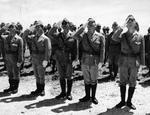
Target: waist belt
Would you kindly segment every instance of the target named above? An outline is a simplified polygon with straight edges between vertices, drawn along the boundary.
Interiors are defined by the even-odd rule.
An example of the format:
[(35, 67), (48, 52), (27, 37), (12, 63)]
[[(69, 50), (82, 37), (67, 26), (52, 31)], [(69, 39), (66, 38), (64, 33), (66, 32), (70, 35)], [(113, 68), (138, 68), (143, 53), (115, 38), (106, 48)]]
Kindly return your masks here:
[(131, 53), (127, 53), (121, 52), (121, 55), (127, 57), (136, 57), (140, 54), (138, 53), (135, 54)]
[(83, 53), (90, 55), (96, 56), (100, 56), (100, 54), (98, 53), (86, 51), (83, 51)]
[(44, 54), (46, 52), (44, 51), (32, 51), (32, 54)]
[(7, 50), (6, 53), (7, 54), (15, 54), (15, 55), (19, 53), (16, 51)]

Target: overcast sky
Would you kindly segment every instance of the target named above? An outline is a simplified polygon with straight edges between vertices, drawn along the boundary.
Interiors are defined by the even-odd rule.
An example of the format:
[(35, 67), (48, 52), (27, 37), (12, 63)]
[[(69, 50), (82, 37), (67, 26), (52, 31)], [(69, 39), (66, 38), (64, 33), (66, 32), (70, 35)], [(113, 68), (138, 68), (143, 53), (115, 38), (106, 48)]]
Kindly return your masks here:
[(35, 20), (41, 20), (45, 24), (50, 23), (57, 22), (65, 17), (69, 19), (71, 21), (78, 25), (82, 23), (85, 23), (89, 17), (91, 17), (95, 19), (97, 23), (99, 23), (103, 26), (110, 26), (114, 22), (112, 21), (116, 21), (120, 24), (124, 24), (123, 23), (125, 19), (129, 14), (133, 14), (139, 23), (141, 29), (141, 33), (145, 34), (146, 32), (147, 34), (147, 29), (150, 25), (150, 0), (0, 0), (0, 22), (4, 21), (6, 22), (19, 21), (26, 27), (30, 25)]

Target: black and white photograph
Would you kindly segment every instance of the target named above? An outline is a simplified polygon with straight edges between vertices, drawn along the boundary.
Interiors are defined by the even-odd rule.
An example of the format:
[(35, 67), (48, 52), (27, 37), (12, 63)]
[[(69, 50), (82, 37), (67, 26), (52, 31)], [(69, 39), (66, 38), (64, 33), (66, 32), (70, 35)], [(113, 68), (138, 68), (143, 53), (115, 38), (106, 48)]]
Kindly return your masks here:
[(0, 115), (150, 115), (150, 0), (0, 0)]

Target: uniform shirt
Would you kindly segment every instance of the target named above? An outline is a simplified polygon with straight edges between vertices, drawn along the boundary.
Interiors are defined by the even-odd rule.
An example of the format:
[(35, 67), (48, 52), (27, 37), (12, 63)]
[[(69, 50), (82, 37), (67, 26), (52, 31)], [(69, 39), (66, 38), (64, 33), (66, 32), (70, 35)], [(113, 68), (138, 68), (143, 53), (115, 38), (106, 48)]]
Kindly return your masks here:
[(106, 45), (106, 53), (107, 51), (108, 55), (112, 55), (112, 54), (116, 55), (120, 53), (120, 43), (117, 42), (112, 39), (112, 34), (113, 36), (114, 32), (111, 32), (108, 36), (106, 43), (105, 47)]
[(38, 58), (40, 60), (44, 60), (48, 61), (50, 59), (51, 51), (51, 43), (49, 38), (43, 34), (38, 38), (36, 37), (32, 38), (31, 47), (31, 53), (33, 58)]
[[(54, 52), (55, 57), (60, 63), (64, 63), (71, 62), (75, 59), (76, 51), (76, 42), (73, 38), (72, 36), (72, 32), (70, 30), (67, 34), (66, 36), (63, 32), (61, 32), (59, 33), (55, 31), (51, 32), (50, 31), (48, 36), (51, 38), (52, 42), (53, 54)], [(53, 28), (52, 29), (53, 31)]]
[(146, 54), (150, 54), (150, 34), (148, 34), (144, 36), (145, 44), (145, 52)]
[[(100, 62), (104, 63), (102, 62), (104, 62), (104, 58), (105, 44), (104, 36), (101, 34), (97, 32), (96, 32), (93, 34), (92, 39), (90, 39), (88, 38), (87, 33), (81, 34), (83, 33), (84, 30), (85, 29), (81, 27), (74, 35), (74, 38), (79, 38), (80, 43), (82, 46), (82, 64), (90, 65), (94, 65), (99, 63)], [(95, 56), (95, 52), (94, 54), (93, 49), (98, 53)], [(90, 56), (90, 54), (92, 55), (94, 56)], [(90, 43), (91, 45), (88, 44)], [(93, 48), (90, 47), (92, 46)], [(82, 34), (82, 37), (81, 35)]]
[(3, 48), (5, 49), (3, 49), (6, 55), (9, 54), (11, 54), (17, 56), (17, 60), (18, 62), (22, 62), (23, 60), (23, 39), (19, 36), (17, 34), (12, 38), (9, 37), (9, 36), (5, 38), (3, 38), (4, 40), (4, 47)]
[[(145, 45), (143, 37), (137, 33), (131, 34), (128, 32), (121, 34), (123, 30), (123, 29), (120, 28), (113, 34), (112, 39), (114, 40), (121, 43), (121, 52), (127, 54), (137, 54), (139, 59), (139, 63), (143, 65), (145, 64)], [(130, 45), (132, 48), (132, 50), (127, 43), (126, 39), (129, 41)]]

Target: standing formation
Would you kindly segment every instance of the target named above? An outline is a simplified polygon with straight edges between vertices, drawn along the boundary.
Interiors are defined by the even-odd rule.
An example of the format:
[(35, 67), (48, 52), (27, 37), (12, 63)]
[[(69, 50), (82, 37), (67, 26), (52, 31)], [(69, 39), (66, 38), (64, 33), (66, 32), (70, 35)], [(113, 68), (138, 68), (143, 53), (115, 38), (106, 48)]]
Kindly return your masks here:
[[(71, 94), (73, 82), (73, 76), (72, 78), (73, 68), (73, 62), (79, 60), (81, 63), (81, 67), (83, 74), (85, 89), (85, 96), (78, 101), (85, 102), (90, 101), (95, 104), (98, 104), (98, 101), (96, 97), (97, 83), (98, 76), (99, 76), (98, 72), (108, 61), (109, 67), (110, 79), (115, 80), (119, 71), (120, 83), (120, 87), (121, 101), (114, 107), (121, 108), (126, 105), (132, 109), (137, 109), (132, 103), (132, 98), (135, 91), (136, 85), (137, 76), (139, 67), (145, 65), (145, 53), (146, 55), (146, 66), (150, 69), (150, 28), (148, 30), (148, 34), (143, 37), (139, 34), (139, 27), (138, 23), (132, 15), (129, 15), (125, 21), (125, 25), (121, 27), (115, 21), (112, 25), (112, 31), (109, 35), (109, 27), (103, 27), (103, 33), (101, 33), (101, 25), (96, 23), (95, 19), (89, 18), (87, 23), (81, 25), (78, 29), (73, 23), (66, 19), (64, 19), (58, 23), (54, 23), (51, 28), (51, 25), (43, 26), (42, 21), (35, 21), (29, 28), (22, 32), (22, 27), (19, 23), (15, 25), (16, 24), (6, 24), (2, 23), (0, 30), (0, 53), (4, 60), (6, 67), (8, 75), (9, 88), (4, 90), (4, 94), (5, 93), (13, 94), (18, 92), (19, 81), (20, 75), (20, 70), (23, 66), (25, 49), (29, 49), (31, 60), (32, 65), (36, 79), (36, 89), (29, 94), (32, 96), (45, 96), (45, 72), (46, 68), (50, 62), (56, 64), (59, 75), (59, 81), (61, 90), (60, 94), (55, 97), (57, 99), (65, 99), (72, 100), (73, 98)], [(127, 102), (126, 99), (126, 85), (129, 84), (128, 95)], [(55, 72), (55, 66), (54, 64), (52, 71)], [(128, 28), (126, 32), (124, 32), (124, 28)]]

